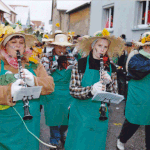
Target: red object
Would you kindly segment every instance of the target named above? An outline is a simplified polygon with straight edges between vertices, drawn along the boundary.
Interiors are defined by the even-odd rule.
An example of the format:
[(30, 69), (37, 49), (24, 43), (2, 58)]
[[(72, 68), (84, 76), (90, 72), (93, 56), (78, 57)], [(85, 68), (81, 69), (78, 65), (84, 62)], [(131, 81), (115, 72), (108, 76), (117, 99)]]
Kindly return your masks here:
[(108, 61), (108, 57), (104, 56), (103, 58), (103, 62), (106, 63)]
[[(150, 24), (150, 10), (148, 10), (148, 13), (147, 24)], [(145, 18), (145, 14), (144, 12), (144, 16)]]
[[(109, 28), (109, 17), (105, 25), (105, 28)], [(111, 24), (110, 27), (113, 27), (113, 22), (111, 20)]]

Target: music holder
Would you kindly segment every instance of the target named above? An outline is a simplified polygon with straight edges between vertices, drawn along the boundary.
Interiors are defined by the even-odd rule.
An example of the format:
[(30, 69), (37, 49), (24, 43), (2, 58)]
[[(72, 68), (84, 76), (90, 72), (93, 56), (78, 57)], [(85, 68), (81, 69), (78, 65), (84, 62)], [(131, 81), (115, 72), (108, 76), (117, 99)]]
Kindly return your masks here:
[(40, 93), (41, 93), (42, 86), (36, 86), (32, 87), (23, 87), (19, 90), (17, 91), (13, 98), (13, 101), (23, 100), (25, 97), (28, 97), (28, 100), (35, 99), (36, 99), (40, 97)]
[(112, 93), (108, 92), (100, 91), (98, 92), (93, 96), (92, 101), (100, 101), (106, 103), (112, 103), (119, 104), (124, 98), (124, 96), (122, 95)]

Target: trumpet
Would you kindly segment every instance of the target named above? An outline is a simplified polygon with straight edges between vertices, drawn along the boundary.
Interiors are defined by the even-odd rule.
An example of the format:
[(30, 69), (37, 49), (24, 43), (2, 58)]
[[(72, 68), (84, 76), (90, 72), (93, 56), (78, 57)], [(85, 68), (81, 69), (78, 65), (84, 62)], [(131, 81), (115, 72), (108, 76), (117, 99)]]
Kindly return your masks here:
[[(99, 111), (100, 115), (99, 120), (104, 121), (108, 119), (106, 115), (107, 110), (106, 103), (102, 101), (100, 106)], [(103, 81), (103, 83), (101, 84), (105, 85), (105, 92), (106, 90), (106, 85), (102, 78), (102, 74), (104, 70), (103, 56), (103, 54), (100, 54), (100, 81)]]
[[(26, 120), (30, 120), (34, 117), (30, 115), (29, 108), (29, 99), (34, 99), (33, 98), (31, 95), (31, 98), (28, 97), (30, 96), (24, 96), (22, 100), (24, 104), (23, 108), (24, 106), (24, 115), (23, 119)], [(17, 55), (18, 66), (19, 78), (22, 79), (23, 79), (24, 82), (23, 86), (22, 84), (23, 87), (27, 87), (27, 84), (25, 82), (25, 79), (21, 77), (23, 76), (21, 76), (22, 71), (22, 67), (20, 53), (18, 49), (16, 53)]]

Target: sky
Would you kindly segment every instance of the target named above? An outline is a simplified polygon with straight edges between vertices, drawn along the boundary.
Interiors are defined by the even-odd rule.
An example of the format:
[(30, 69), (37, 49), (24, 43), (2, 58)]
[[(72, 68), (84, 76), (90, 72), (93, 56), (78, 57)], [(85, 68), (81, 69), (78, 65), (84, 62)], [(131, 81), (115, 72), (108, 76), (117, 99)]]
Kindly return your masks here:
[[(11, 5), (24, 5), (29, 6), (30, 10), (30, 20), (37, 20), (41, 21), (45, 23), (45, 31), (46, 29), (49, 33), (51, 29), (51, 26), (49, 24), (49, 20), (51, 19), (51, 15), (52, 1), (50, 0), (1, 0), (4, 1), (6, 4)], [(57, 8), (60, 9), (66, 9), (68, 10), (80, 5), (81, 4), (85, 3), (86, 2), (90, 0), (88, 0), (57, 0)], [(27, 19), (27, 12), (28, 12), (27, 8), (21, 9), (18, 8), (17, 12), (19, 12), (17, 18), (17, 19), (24, 18), (24, 23)], [(23, 12), (27, 11), (26, 12), (26, 13)]]

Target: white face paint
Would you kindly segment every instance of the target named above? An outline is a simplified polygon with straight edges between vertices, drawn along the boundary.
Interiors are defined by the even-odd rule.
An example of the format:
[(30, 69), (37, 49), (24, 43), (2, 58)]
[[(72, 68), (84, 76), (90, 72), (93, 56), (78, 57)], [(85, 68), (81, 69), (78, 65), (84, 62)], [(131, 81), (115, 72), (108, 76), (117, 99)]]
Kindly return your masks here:
[(99, 39), (95, 44), (93, 47), (93, 57), (94, 59), (98, 59), (99, 61), (100, 57), (100, 53), (101, 54), (105, 55), (109, 47), (109, 41), (106, 39)]
[(60, 56), (65, 54), (66, 52), (66, 47), (56, 45), (55, 47), (54, 45), (55, 53)]
[(20, 37), (21, 38), (15, 38), (7, 42), (6, 46), (6, 50), (9, 55), (15, 58), (16, 56), (17, 58), (16, 54), (16, 51), (19, 50), (21, 55), (23, 55), (23, 53), (25, 49), (25, 45), (24, 38)]

